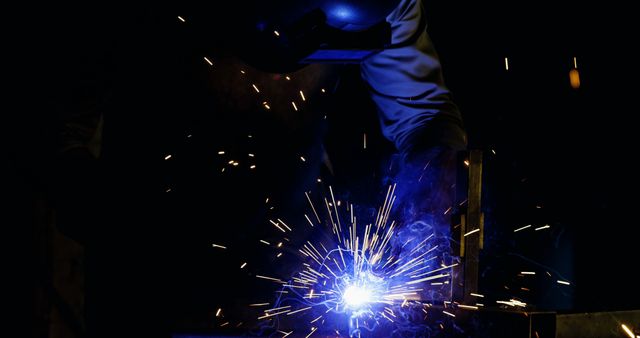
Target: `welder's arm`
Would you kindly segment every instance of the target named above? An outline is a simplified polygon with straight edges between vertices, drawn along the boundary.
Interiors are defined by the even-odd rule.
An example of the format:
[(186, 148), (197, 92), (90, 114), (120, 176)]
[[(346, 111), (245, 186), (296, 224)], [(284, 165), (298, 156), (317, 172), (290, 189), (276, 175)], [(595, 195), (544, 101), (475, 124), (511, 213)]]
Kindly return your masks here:
[[(68, 79), (55, 89), (55, 93), (50, 101), (51, 107), (57, 116), (55, 151), (49, 170), (48, 180), (51, 200), (56, 209), (56, 225), (64, 234), (79, 241), (84, 241), (95, 229), (100, 212), (100, 202), (103, 193), (102, 186), (101, 166), (98, 160), (101, 152), (104, 107), (107, 100), (108, 90), (99, 67), (92, 58), (85, 62), (70, 62), (56, 71), (54, 78), (60, 78), (63, 70)], [(89, 55), (89, 50), (73, 51), (77, 55)]]
[(435, 146), (443, 146), (462, 151), (466, 146), (466, 136), (462, 126), (460, 113), (456, 105), (452, 102), (450, 92), (445, 86), (438, 57), (426, 30), (424, 10), (421, 0), (403, 0), (396, 9), (386, 18), (392, 28), (392, 44), (406, 44), (402, 47), (387, 49), (366, 59), (361, 65), (361, 76), (369, 85), (372, 98), (378, 108), (382, 130), (385, 137), (392, 141), (401, 153), (408, 154)]

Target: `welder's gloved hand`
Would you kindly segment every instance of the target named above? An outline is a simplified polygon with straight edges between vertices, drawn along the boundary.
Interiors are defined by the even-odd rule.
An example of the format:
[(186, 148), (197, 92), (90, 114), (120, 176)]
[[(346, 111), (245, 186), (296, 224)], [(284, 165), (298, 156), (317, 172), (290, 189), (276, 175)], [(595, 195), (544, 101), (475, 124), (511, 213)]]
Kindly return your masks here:
[[(456, 172), (456, 160), (458, 151), (446, 146), (435, 146), (424, 150), (405, 155), (404, 162), (396, 178), (397, 187), (396, 192), (399, 210), (398, 221), (404, 230), (415, 232), (448, 232), (449, 224), (447, 210), (452, 207), (454, 196)], [(419, 225), (411, 226), (414, 222)]]
[(456, 174), (456, 162), (459, 152), (465, 150), (467, 142), (466, 135), (459, 120), (444, 117), (440, 117), (432, 120), (425, 126), (410, 133), (401, 149), (400, 169), (396, 176), (398, 200), (403, 204), (404, 213), (402, 217), (402, 222), (419, 221), (424, 221), (428, 223), (441, 222), (444, 214), (453, 203)]
[[(419, 264), (421, 269), (426, 272), (452, 263), (450, 244), (450, 218), (455, 196), (456, 164), (459, 152), (466, 148), (466, 136), (459, 123), (444, 118), (432, 123), (426, 128), (415, 132), (409, 140), (409, 146), (403, 149), (398, 172), (395, 176), (397, 203), (394, 219), (398, 222), (397, 232), (392, 245), (394, 253), (403, 264), (414, 259), (423, 260)], [(451, 287), (443, 282), (448, 278), (433, 281), (444, 283), (439, 286), (432, 285), (422, 291), (420, 298), (433, 301), (449, 299)]]
[[(396, 177), (397, 215), (394, 219), (398, 222), (397, 232), (392, 245), (394, 253), (403, 264), (415, 259), (424, 260), (419, 267), (425, 272), (439, 268), (443, 265), (450, 265), (452, 261), (450, 246), (450, 209), (454, 202), (457, 150), (447, 146), (435, 146), (408, 154), (404, 158), (404, 162)], [(433, 287), (425, 288), (421, 297), (430, 300), (442, 300), (450, 298), (450, 288), (443, 283), (440, 287)], [(441, 282), (446, 279), (433, 281)]]

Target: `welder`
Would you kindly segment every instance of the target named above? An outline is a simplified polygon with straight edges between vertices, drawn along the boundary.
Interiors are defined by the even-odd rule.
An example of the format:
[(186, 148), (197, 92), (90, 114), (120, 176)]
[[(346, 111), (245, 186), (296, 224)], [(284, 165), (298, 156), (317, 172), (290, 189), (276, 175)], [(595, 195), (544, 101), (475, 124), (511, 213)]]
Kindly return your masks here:
[[(117, 87), (103, 110), (116, 112), (104, 118), (105, 139), (117, 137), (125, 142), (111, 142), (104, 152), (110, 175), (119, 180), (104, 189), (121, 194), (118, 206), (112, 208), (103, 228), (92, 229), (88, 246), (93, 253), (92, 268), (99, 279), (101, 289), (87, 295), (89, 336), (127, 336), (124, 326), (137, 326), (132, 335), (149, 330), (162, 331), (158, 316), (163, 314), (154, 304), (161, 304), (166, 295), (149, 291), (155, 284), (139, 277), (149, 271), (161, 271), (167, 261), (151, 265), (164, 250), (163, 241), (147, 239), (150, 232), (158, 238), (170, 237), (177, 242), (182, 238), (157, 227), (149, 230), (150, 217), (161, 218), (155, 205), (141, 205), (156, 185), (153, 175), (159, 175), (152, 165), (157, 154), (141, 151), (152, 146), (154, 139), (163, 137), (162, 128), (142, 127), (133, 121), (157, 121), (171, 108), (177, 111), (190, 101), (174, 99), (171, 106), (164, 102), (174, 96), (193, 94), (174, 80), (171, 87), (162, 85), (169, 79), (180, 79), (182, 70), (171, 70), (168, 66), (181, 51), (176, 47), (189, 44), (180, 38), (170, 38), (178, 28), (164, 24), (165, 20), (172, 20), (193, 32), (196, 45), (209, 45), (216, 74), (207, 80), (218, 90), (214, 92), (217, 111), (250, 111), (266, 105), (274, 112), (292, 103), (286, 97), (286, 86), (274, 84), (275, 79), (282, 81), (282, 74), (289, 74), (291, 86), (306, 89), (309, 103), (339, 78), (339, 65), (347, 63), (359, 64), (362, 77), (377, 108), (382, 134), (394, 144), (402, 158), (402, 168), (397, 176), (399, 201), (406, 203), (397, 243), (417, 243), (431, 233), (445, 238), (448, 226), (441, 216), (450, 204), (452, 173), (456, 152), (465, 148), (466, 140), (460, 113), (444, 83), (439, 59), (426, 30), (425, 8), (422, 0), (281, 0), (277, 1), (234, 1), (221, 5), (212, 2), (179, 8), (131, 8), (118, 14), (144, 13), (128, 19), (137, 31), (122, 30), (124, 37), (114, 64)], [(84, 140), (66, 139), (64, 144), (74, 144), (74, 153), (85, 148), (87, 155), (98, 133), (78, 133), (76, 128), (97, 128), (102, 125), (101, 118), (91, 118), (93, 125), (65, 124), (65, 135), (92, 135)], [(240, 72), (250, 78), (257, 91), (268, 91), (274, 101), (252, 103), (244, 98), (252, 92), (229, 81), (237, 81)], [(120, 305), (117, 296), (138, 306)], [(136, 296), (126, 295), (119, 291), (137, 292)], [(154, 31), (158, 21), (162, 28)]]

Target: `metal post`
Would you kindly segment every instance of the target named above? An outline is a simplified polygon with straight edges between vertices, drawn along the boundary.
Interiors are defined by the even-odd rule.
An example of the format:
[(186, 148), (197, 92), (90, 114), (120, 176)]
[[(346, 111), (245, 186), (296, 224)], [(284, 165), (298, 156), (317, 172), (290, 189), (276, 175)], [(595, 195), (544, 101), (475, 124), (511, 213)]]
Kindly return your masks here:
[(483, 222), (483, 215), (481, 209), (482, 177), (482, 159), (483, 154), (481, 150), (472, 150), (469, 154), (468, 199), (467, 204), (467, 211), (464, 224), (464, 228), (461, 232), (461, 254), (464, 258), (464, 292), (463, 299), (465, 303), (470, 304), (476, 299), (469, 294), (478, 292), (479, 260), (479, 252), (482, 248), (482, 243), (484, 235)]
[(483, 154), (481, 150), (472, 150), (463, 154), (465, 166), (462, 166), (462, 158), (459, 159), (460, 164), (456, 186), (457, 194), (456, 201), (459, 210), (453, 220), (452, 237), (457, 239), (452, 243), (453, 254), (458, 256), (459, 265), (453, 268), (452, 291), (452, 300), (466, 304), (473, 304), (476, 299), (469, 294), (478, 292), (479, 258), (479, 252), (483, 246), (484, 228), (484, 219), (481, 211), (482, 175), (482, 166)]

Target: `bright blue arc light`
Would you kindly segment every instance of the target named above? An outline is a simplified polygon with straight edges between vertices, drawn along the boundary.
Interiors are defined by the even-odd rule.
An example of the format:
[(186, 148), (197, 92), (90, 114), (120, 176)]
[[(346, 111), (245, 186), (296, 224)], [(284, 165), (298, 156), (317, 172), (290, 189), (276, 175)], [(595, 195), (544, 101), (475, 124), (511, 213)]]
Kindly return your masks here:
[(361, 287), (352, 285), (347, 287), (343, 294), (343, 299), (348, 306), (353, 307), (358, 307), (366, 304), (371, 301), (372, 296), (371, 291)]

